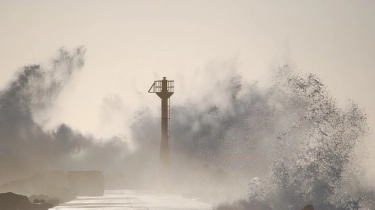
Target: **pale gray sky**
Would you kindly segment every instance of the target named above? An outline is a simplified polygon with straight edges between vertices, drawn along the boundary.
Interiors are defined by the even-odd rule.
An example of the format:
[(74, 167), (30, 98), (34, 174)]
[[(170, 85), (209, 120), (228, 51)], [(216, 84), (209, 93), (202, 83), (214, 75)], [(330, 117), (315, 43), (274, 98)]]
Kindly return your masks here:
[[(237, 59), (244, 77), (251, 80), (267, 78), (270, 70), (290, 60), (303, 71), (317, 73), (339, 101), (351, 99), (367, 110), (370, 125), (373, 133), (375, 126), (375, 68), (375, 0), (323, 0), (317, 1), (285, 0), (274, 1), (254, 0), (235, 1), (151, 0), (124, 1), (116, 0), (66, 0), (62, 1), (40, 0), (0, 0), (0, 88), (4, 87), (18, 69), (24, 65), (43, 62), (55, 54), (57, 49), (64, 46), (68, 49), (83, 45), (87, 48), (86, 65), (63, 93), (56, 105), (53, 123), (65, 122), (75, 128), (87, 133), (96, 133), (101, 136), (108, 136), (124, 127), (117, 124), (107, 129), (103, 128), (99, 122), (104, 97), (120, 96), (120, 108), (126, 112), (135, 111), (139, 106), (134, 89), (140, 92), (148, 90), (153, 80), (166, 76), (172, 79), (184, 78), (185, 82), (212, 60)], [(151, 96), (149, 102), (158, 103)]]

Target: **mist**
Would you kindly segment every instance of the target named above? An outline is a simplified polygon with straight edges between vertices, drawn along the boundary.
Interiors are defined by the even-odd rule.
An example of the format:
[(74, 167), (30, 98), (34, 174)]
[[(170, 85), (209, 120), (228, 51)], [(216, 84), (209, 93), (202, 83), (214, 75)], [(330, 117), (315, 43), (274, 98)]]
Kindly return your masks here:
[[(3, 183), (12, 179), (26, 177), (32, 174), (50, 170), (98, 169), (106, 169), (114, 167), (119, 159), (126, 154), (127, 148), (126, 143), (115, 137), (106, 141), (101, 143), (95, 142), (93, 138), (87, 135), (86, 136), (64, 124), (59, 125), (50, 130), (43, 129), (43, 122), (47, 122), (52, 117), (51, 112), (56, 100), (61, 92), (69, 82), (74, 75), (78, 71), (83, 67), (85, 59), (85, 47), (80, 47), (70, 51), (62, 48), (58, 51), (57, 55), (46, 64), (28, 65), (19, 70), (14, 80), (9, 83), (7, 87), (1, 91), (0, 102), (0, 110), (1, 156), (1, 167), (7, 170), (2, 170), (0, 179)], [(105, 167), (109, 160), (114, 165)]]
[[(306, 73), (288, 65), (273, 70), (270, 84), (265, 86), (259, 81), (250, 82), (242, 78), (236, 58), (223, 61), (213, 61), (193, 75), (194, 81), (179, 81), (183, 96), (174, 96), (180, 94), (178, 88), (172, 98), (171, 117), (171, 181), (175, 191), (194, 198), (216, 203), (219, 208), (224, 208), (222, 203), (232, 203), (226, 207), (242, 205), (245, 209), (255, 203), (264, 205), (261, 209), (273, 208), (290, 209), (312, 202), (322, 208), (339, 209), (358, 209), (363, 202), (367, 205), (373, 201), (362, 196), (370, 193), (371, 186), (363, 186), (360, 181), (363, 170), (363, 161), (358, 154), (363, 154), (365, 146), (363, 139), (368, 133), (365, 112), (354, 102), (349, 102), (346, 108), (340, 108), (318, 76)], [(104, 124), (124, 121), (126, 135), (113, 134), (112, 138), (100, 138), (90, 134), (84, 134), (66, 124), (46, 126), (53, 117), (53, 109), (59, 96), (69, 83), (84, 66), (86, 49), (79, 47), (72, 50), (60, 49), (54, 57), (44, 64), (24, 66), (1, 93), (0, 98), (0, 165), (2, 169), (0, 181), (4, 183), (37, 173), (56, 170), (100, 170), (110, 178), (107, 187), (131, 187), (146, 189), (156, 189), (158, 184), (158, 162), (160, 143), (160, 113), (155, 108), (160, 102), (155, 96), (155, 104), (149, 104), (144, 95), (138, 99), (146, 104), (130, 115), (122, 114), (130, 105), (118, 95), (103, 97), (102, 112), (98, 115)], [(348, 194), (342, 195), (342, 190)], [(240, 199), (243, 203), (236, 203)]]

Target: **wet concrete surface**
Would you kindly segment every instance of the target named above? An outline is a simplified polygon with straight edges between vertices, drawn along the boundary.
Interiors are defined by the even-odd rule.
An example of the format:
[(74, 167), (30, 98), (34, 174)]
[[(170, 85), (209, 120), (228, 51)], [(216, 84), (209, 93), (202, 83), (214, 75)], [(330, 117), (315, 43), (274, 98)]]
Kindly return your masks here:
[(207, 210), (211, 209), (211, 204), (209, 204), (191, 199), (185, 198), (179, 195), (149, 191), (116, 190), (112, 190), (108, 191), (105, 191), (104, 195), (99, 197), (79, 197), (69, 202), (62, 204), (51, 209), (52, 210), (121, 210), (190, 210)]

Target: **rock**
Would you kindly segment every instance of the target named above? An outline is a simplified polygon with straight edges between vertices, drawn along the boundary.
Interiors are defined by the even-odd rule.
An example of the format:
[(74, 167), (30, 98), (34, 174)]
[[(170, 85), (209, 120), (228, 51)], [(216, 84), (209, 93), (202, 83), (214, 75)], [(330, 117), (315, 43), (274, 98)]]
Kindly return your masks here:
[(9, 192), (6, 193), (1, 193), (0, 196), (0, 209), (5, 210), (13, 210), (17, 209), (22, 210), (29, 210), (32, 204), (31, 203), (26, 196), (16, 194)]
[[(52, 171), (50, 172), (39, 173), (27, 178), (9, 182), (0, 186), (0, 192), (12, 192), (14, 193), (28, 196), (42, 194), (55, 199), (54, 206), (56, 202), (66, 202), (74, 199), (77, 195), (82, 196), (100, 196), (104, 194), (104, 179), (102, 173), (99, 171), (71, 171), (67, 172), (63, 171)], [(37, 199), (45, 199), (47, 202), (51, 200), (37, 197)], [(29, 201), (32, 202), (35, 198)]]
[(57, 199), (51, 199), (47, 201), (47, 203), (51, 203), (53, 205), (51, 206), (56, 206), (60, 204), (60, 201)]
[(21, 179), (12, 181), (7, 183), (0, 186), (0, 192), (12, 192), (18, 194), (26, 195), (41, 194), (46, 194), (46, 190), (47, 190), (49, 186), (55, 186), (59, 188), (68, 188), (68, 181), (66, 172), (62, 171), (50, 171), (52, 172), (47, 172), (35, 174), (28, 178)]
[(30, 205), (29, 210), (47, 210), (53, 207), (52, 204), (48, 203), (41, 203), (39, 204), (31, 204), (31, 207)]
[(45, 200), (47, 203), (51, 203), (53, 205), (51, 206), (56, 206), (60, 204), (60, 203), (59, 199), (58, 199), (54, 197), (50, 197), (45, 195), (39, 194), (41, 195), (33, 195), (29, 197), (28, 196), (29, 201), (35, 203), (33, 204), (37, 203), (41, 203), (41, 200)]
[(48, 210), (48, 209), (53, 207), (51, 203), (46, 203), (43, 199), (41, 200), (36, 199), (34, 200), (34, 204), (31, 203), (26, 196), (16, 194), (9, 192), (7, 193), (1, 193), (0, 196), (0, 209), (3, 210)]

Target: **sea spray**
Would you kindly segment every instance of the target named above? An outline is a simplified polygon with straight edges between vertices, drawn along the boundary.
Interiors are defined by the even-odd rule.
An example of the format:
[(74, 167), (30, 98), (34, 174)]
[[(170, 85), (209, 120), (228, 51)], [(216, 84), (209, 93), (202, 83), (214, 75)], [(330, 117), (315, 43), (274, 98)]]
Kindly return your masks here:
[(279, 134), (273, 146), (274, 152), (270, 175), (263, 179), (255, 178), (250, 183), (249, 196), (248, 201), (244, 200), (229, 204), (218, 205), (217, 209), (299, 209), (308, 204), (313, 204), (316, 209), (352, 210), (357, 209), (374, 209), (374, 193), (360, 186), (360, 165), (356, 150), (363, 145), (362, 139), (367, 133), (368, 129), (364, 112), (353, 102), (349, 103), (345, 109), (340, 109), (318, 77), (312, 74), (299, 74), (293, 71), (286, 65), (277, 73), (275, 88), (279, 90), (281, 94), (288, 98), (291, 106), (295, 107), (299, 117), (289, 128)]
[[(185, 90), (195, 89), (187, 97), (183, 98), (182, 88), (175, 90), (182, 97), (171, 104), (171, 154), (173, 181), (177, 191), (188, 193), (198, 199), (220, 202), (228, 198), (235, 202), (227, 209), (235, 209), (240, 206), (244, 209), (300, 209), (309, 203), (321, 209), (349, 209), (372, 208), (373, 192), (361, 187), (359, 171), (363, 169), (355, 152), (363, 146), (362, 138), (367, 134), (366, 116), (355, 103), (351, 103), (344, 109), (339, 107), (317, 76), (309, 74), (298, 74), (286, 66), (276, 73), (273, 88), (262, 88), (255, 82), (245, 81), (236, 71), (237, 67), (235, 63), (219, 62), (210, 65), (210, 71), (206, 74), (204, 69), (196, 75), (201, 83), (187, 80)], [(149, 188), (153, 186), (157, 172), (159, 145), (160, 113), (151, 113), (147, 108), (136, 113), (129, 136), (136, 145), (134, 152), (129, 150), (126, 141), (116, 137), (98, 142), (90, 136), (83, 135), (66, 125), (59, 125), (53, 131), (44, 131), (39, 123), (51, 116), (48, 110), (76, 70), (83, 66), (84, 51), (77, 50), (71, 53), (62, 50), (56, 60), (60, 65), (52, 66), (50, 74), (43, 66), (26, 66), (0, 95), (1, 135), (2, 167), (12, 169), (3, 172), (3, 181), (8, 180), (18, 174), (33, 173), (37, 170), (60, 169), (99, 169), (105, 172), (116, 170), (125, 173), (124, 182), (136, 183), (136, 187)], [(237, 198), (245, 198), (236, 203)], [(39, 116), (48, 117), (34, 119)]]

